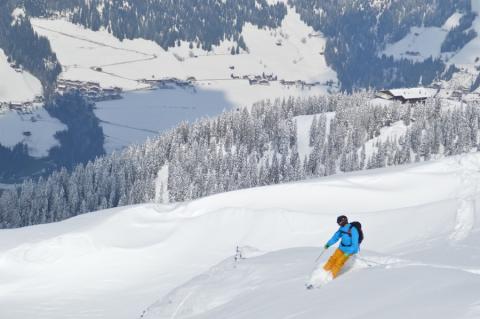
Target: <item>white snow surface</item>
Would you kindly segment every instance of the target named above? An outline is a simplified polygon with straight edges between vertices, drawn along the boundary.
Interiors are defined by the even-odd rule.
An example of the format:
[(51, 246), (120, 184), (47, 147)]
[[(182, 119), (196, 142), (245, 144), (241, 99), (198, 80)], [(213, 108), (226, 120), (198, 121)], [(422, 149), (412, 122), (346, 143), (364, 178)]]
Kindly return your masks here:
[(457, 12), (451, 16), (449, 17), (442, 27), (442, 29), (447, 30), (451, 30), (456, 27), (460, 24), (460, 21), (463, 15), (461, 13)]
[(34, 157), (43, 157), (48, 155), (48, 151), (53, 147), (59, 144), (57, 139), (54, 136), (56, 132), (66, 130), (68, 127), (55, 118), (52, 118), (44, 108), (39, 107), (27, 113), (14, 111), (9, 111), (0, 115), (0, 144), (5, 147), (12, 147), (19, 143), (23, 143), (27, 145), (29, 154)]
[(422, 61), (430, 57), (437, 58), (441, 55), (441, 45), (445, 39), (448, 32), (448, 30), (436, 27), (412, 27), (409, 34), (399, 41), (395, 43), (388, 45), (384, 51), (380, 53), (380, 55), (384, 54), (388, 56), (393, 56), (397, 59), (408, 59), (414, 61)]
[(18, 72), (13, 68), (10, 65), (7, 60), (7, 57), (2, 49), (0, 49), (0, 104), (3, 102), (17, 102), (17, 103), (33, 101), (37, 95), (43, 95), (43, 90), (40, 81), (32, 75), (26, 71)]
[[(338, 176), (219, 194), (190, 202), (166, 205), (146, 204), (95, 212), (52, 224), (0, 231), (0, 317), (12, 319), (101, 318), (147, 318), (313, 318), (478, 318), (480, 314), (480, 229), (477, 222), (480, 212), (477, 207), (479, 175), (470, 173), (480, 166), (480, 154), (474, 153), (442, 160), (399, 167), (352, 173)], [(341, 213), (345, 213), (353, 220), (361, 220), (365, 234), (361, 256), (352, 261), (338, 278), (318, 289), (306, 290), (304, 286), (315, 266), (314, 261), (324, 244), (336, 229), (335, 219)], [(237, 247), (248, 247), (246, 255), (234, 262)], [(341, 300), (348, 300), (349, 311), (339, 311)], [(462, 207), (465, 200), (471, 203), (467, 214)], [(320, 260), (320, 266), (334, 250), (330, 250)]]

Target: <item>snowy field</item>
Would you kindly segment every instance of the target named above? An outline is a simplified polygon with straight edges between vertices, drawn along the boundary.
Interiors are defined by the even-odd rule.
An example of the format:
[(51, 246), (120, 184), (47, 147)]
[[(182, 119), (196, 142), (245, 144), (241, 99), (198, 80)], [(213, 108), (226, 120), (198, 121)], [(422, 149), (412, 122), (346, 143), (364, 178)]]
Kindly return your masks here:
[[(31, 19), (35, 31), (49, 39), (64, 69), (61, 78), (88, 81), (97, 81), (104, 87), (116, 85), (125, 89), (138, 89), (147, 86), (137, 81), (143, 79), (159, 79), (173, 77), (183, 79), (194, 77), (198, 80), (230, 80), (232, 74), (236, 76), (270, 74), (277, 75), (279, 80), (304, 80), (308, 82), (325, 82), (329, 80), (336, 82), (336, 73), (327, 66), (323, 55), (326, 39), (300, 20), (300, 16), (290, 9), (280, 28), (271, 30), (258, 28), (249, 24), (244, 26), (242, 34), (249, 51), (236, 55), (229, 54), (233, 43), (226, 40), (210, 52), (195, 48), (189, 49), (189, 43), (184, 42), (179, 46), (166, 51), (153, 42), (142, 39), (120, 41), (105, 30), (95, 32), (62, 20)], [(102, 68), (102, 72), (94, 71), (95, 66)]]
[(57, 119), (51, 117), (44, 108), (39, 107), (30, 112), (26, 113), (10, 111), (0, 115), (0, 144), (5, 147), (12, 147), (21, 142), (28, 146), (29, 155), (36, 157), (42, 157), (47, 156), (50, 149), (58, 144), (58, 140), (54, 138), (55, 133), (67, 129), (67, 127)]
[(393, 56), (397, 59), (408, 59), (417, 62), (423, 61), (430, 57), (435, 58), (439, 58), (441, 55), (441, 46), (446, 37), (448, 30), (436, 27), (412, 27), (409, 34), (399, 41), (388, 46), (380, 55), (384, 54), (388, 56)]
[(3, 102), (17, 102), (17, 103), (33, 101), (37, 95), (41, 96), (43, 92), (41, 84), (39, 80), (29, 73), (25, 71), (20, 72), (11, 67), (7, 60), (7, 57), (2, 49), (0, 49), (0, 104)]
[[(432, 162), (363, 172), (220, 194), (185, 203), (165, 205), (147, 204), (96, 212), (53, 224), (0, 231), (0, 317), (13, 319), (100, 318), (139, 318), (145, 309), (144, 318), (306, 318), (320, 317), (331, 318), (480, 318), (480, 243), (479, 211), (480, 154), (475, 153)], [(365, 234), (361, 256), (352, 262), (339, 278), (319, 289), (307, 291), (304, 286), (322, 246), (336, 229), (336, 216), (342, 213), (362, 222)], [(234, 262), (236, 246), (241, 246), (244, 259)], [(338, 311), (347, 299), (350, 311)]]

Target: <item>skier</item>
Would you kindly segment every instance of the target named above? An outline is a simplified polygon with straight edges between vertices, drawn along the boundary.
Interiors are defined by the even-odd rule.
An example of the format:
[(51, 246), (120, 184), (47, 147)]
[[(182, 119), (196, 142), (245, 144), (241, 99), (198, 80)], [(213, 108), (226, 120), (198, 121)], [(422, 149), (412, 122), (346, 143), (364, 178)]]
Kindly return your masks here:
[(325, 245), (325, 249), (327, 249), (341, 239), (340, 244), (323, 268), (325, 271), (330, 272), (334, 279), (338, 274), (350, 256), (357, 253), (359, 250), (359, 238), (361, 242), (359, 231), (355, 223), (349, 224), (348, 219), (345, 215), (342, 215), (337, 218), (337, 222), (340, 227), (339, 229)]
[(307, 289), (311, 289), (322, 286), (335, 278), (351, 255), (356, 254), (359, 250), (359, 246), (363, 240), (363, 233), (361, 223), (355, 221), (349, 224), (347, 216), (342, 215), (337, 218), (337, 222), (340, 228), (324, 246), (325, 249), (317, 259), (318, 260), (323, 253), (331, 246), (341, 239), (339, 247), (329, 259), (325, 265), (316, 267), (313, 271), (305, 285)]

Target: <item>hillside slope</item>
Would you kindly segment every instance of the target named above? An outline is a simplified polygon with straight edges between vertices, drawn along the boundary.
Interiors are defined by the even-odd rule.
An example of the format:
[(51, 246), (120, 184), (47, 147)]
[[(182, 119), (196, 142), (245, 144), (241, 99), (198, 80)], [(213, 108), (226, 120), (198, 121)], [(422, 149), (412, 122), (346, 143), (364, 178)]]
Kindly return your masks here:
[[(390, 305), (397, 304), (424, 312), (434, 303), (445, 304), (457, 318), (468, 318), (466, 312), (474, 313), (480, 299), (477, 294), (479, 260), (477, 208), (480, 157), (477, 153), (422, 164), (350, 174), (289, 184), (224, 193), (181, 204), (163, 206), (148, 204), (91, 213), (57, 223), (0, 232), (0, 317), (20, 319), (27, 318), (136, 318), (156, 300), (160, 300), (177, 287), (235, 254), (235, 246), (250, 246), (264, 252), (299, 247), (320, 247), (336, 229), (335, 218), (339, 213), (347, 213), (352, 219), (361, 220), (367, 234), (363, 246), (366, 259), (380, 264), (396, 260), (391, 271), (384, 265), (352, 273), (318, 291), (312, 292), (326, 303), (319, 303), (317, 298), (299, 300), (294, 293), (301, 290), (318, 249), (299, 249), (266, 256), (245, 263), (246, 272), (258, 279), (258, 285), (279, 280), (271, 269), (292, 262), (291, 270), (287, 269), (277, 293), (292, 301), (283, 308), (274, 307), (275, 298), (265, 295), (267, 307), (263, 307), (249, 282), (250, 275), (216, 286), (213, 290), (207, 289), (207, 299), (214, 299), (232, 287), (247, 299), (245, 303), (223, 301), (193, 314), (210, 318), (220, 317), (224, 310), (270, 318), (286, 307), (291, 311), (302, 308), (310, 302), (309, 309), (331, 314), (338, 306), (332, 301), (338, 299), (348, 278), (352, 279), (352, 284), (364, 287), (372, 285), (371, 298), (359, 298), (366, 310), (380, 307), (374, 291), (383, 297), (382, 306), (386, 315)], [(398, 297), (399, 292), (419, 287), (416, 297), (424, 296), (430, 303), (423, 304), (416, 298)], [(173, 303), (179, 303), (183, 289), (169, 295)], [(151, 307), (146, 315), (160, 318), (156, 307)], [(399, 285), (399, 290), (391, 295), (383, 293), (392, 286)], [(445, 297), (445, 289), (464, 297)], [(200, 296), (194, 294), (188, 304), (198, 304)], [(272, 291), (272, 284), (265, 284), (265, 291)], [(189, 315), (188, 307), (178, 314)], [(220, 276), (214, 269), (212, 278)], [(347, 313), (344, 318), (355, 318)], [(353, 290), (347, 294), (359, 295)]]
[[(363, 251), (361, 259), (357, 259), (346, 266), (346, 271), (336, 280), (319, 289), (307, 290), (304, 287), (306, 276), (312, 269), (312, 262), (318, 256), (319, 248), (294, 248), (270, 253), (236, 262), (230, 258), (213, 267), (208, 271), (176, 289), (145, 313), (144, 318), (206, 318), (212, 319), (221, 318), (305, 318), (434, 318), (477, 318), (480, 313), (479, 300), (476, 292), (480, 284), (480, 268), (467, 268), (462, 264), (443, 262), (424, 261), (415, 253), (404, 255), (400, 258), (384, 254), (380, 255), (367, 251)], [(420, 253), (444, 253), (464, 258), (472, 252), (468, 247), (442, 249), (445, 243), (436, 243)], [(349, 304), (348, 309), (341, 308), (345, 303)], [(319, 263), (327, 262), (324, 257)], [(473, 240), (480, 238), (477, 233)]]
[(1, 104), (9, 102), (21, 103), (22, 102), (32, 102), (36, 96), (40, 96), (43, 94), (41, 82), (28, 72), (19, 69), (15, 70), (10, 64), (3, 50), (0, 48), (0, 79), (8, 79), (8, 81), (2, 80), (0, 84), (0, 113), (2, 110)]

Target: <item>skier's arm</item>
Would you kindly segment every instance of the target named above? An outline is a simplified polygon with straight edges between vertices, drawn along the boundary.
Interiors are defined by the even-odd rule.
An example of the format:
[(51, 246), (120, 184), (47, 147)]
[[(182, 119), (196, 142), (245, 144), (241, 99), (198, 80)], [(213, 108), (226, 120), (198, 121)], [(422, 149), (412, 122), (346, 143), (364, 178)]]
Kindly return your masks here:
[(327, 244), (324, 246), (329, 247), (333, 245), (340, 239), (341, 235), (340, 231), (337, 231), (327, 243)]

